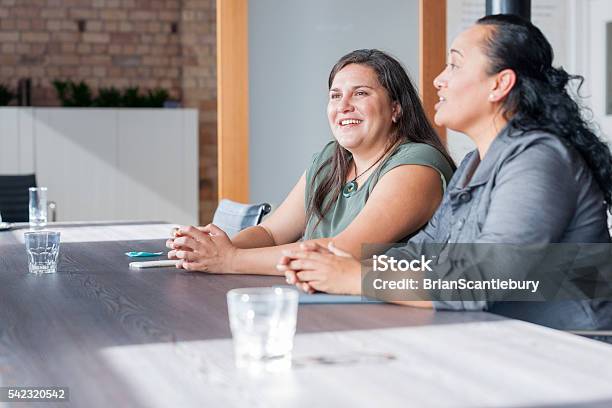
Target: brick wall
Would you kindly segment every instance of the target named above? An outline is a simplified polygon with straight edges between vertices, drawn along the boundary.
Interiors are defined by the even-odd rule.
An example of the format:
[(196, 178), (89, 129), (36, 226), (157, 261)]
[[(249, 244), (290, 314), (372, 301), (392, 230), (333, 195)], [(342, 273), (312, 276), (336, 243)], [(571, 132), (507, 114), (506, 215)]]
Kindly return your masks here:
[(200, 223), (207, 223), (211, 218), (217, 201), (216, 102), (216, 73), (215, 0), (0, 0), (0, 82), (15, 87), (19, 78), (32, 78), (32, 103), (36, 106), (58, 106), (59, 102), (51, 83), (55, 79), (83, 80), (93, 89), (112, 86), (119, 88), (137, 86), (144, 90), (159, 87), (167, 89), (172, 99), (179, 99), (184, 107), (190, 107), (199, 109), (200, 154)]
[(215, 0), (182, 0), (181, 30), (182, 60), (182, 77), (181, 88), (183, 93), (182, 97), (186, 106), (192, 106), (199, 108), (200, 150), (200, 223), (209, 223), (212, 219), (212, 215), (217, 205), (217, 129), (216, 74), (216, 17)]

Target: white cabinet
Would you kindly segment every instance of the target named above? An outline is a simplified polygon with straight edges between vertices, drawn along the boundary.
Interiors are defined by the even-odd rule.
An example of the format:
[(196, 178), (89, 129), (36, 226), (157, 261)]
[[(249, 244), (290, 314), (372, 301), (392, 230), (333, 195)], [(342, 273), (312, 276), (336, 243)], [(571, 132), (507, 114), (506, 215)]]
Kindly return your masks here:
[(0, 108), (0, 174), (24, 174), (34, 172), (34, 157), (32, 115), (33, 108), (16, 108)]
[(198, 122), (197, 111), (192, 109), (118, 109), (61, 108), (0, 108), (0, 174), (36, 173), (38, 184), (49, 187), (49, 199), (58, 203), (58, 221), (115, 220), (161, 220), (177, 223), (193, 224), (198, 222)]
[[(139, 110), (133, 111), (124, 110), (118, 112), (118, 150), (117, 154), (118, 166), (122, 174), (118, 179), (116, 189), (118, 197), (129, 196), (129, 201), (117, 199), (118, 212), (123, 214), (134, 213), (135, 208), (141, 215), (139, 219), (161, 219), (154, 214), (175, 214), (175, 219), (161, 218), (165, 221), (188, 220), (191, 225), (198, 222), (198, 142), (197, 111), (193, 110), (183, 111), (183, 115), (177, 115), (169, 110)], [(145, 122), (146, 132), (141, 131)]]

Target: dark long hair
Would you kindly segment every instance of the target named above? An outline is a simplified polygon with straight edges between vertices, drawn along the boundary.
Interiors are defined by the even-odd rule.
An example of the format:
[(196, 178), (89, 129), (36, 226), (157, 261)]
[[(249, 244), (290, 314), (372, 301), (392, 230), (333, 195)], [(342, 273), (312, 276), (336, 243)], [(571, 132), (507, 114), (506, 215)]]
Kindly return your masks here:
[[(401, 144), (409, 141), (428, 144), (440, 151), (454, 169), (454, 163), (426, 116), (417, 92), (401, 63), (386, 53), (375, 49), (361, 49), (349, 53), (344, 56), (335, 64), (330, 73), (328, 83), (329, 90), (337, 73), (346, 66), (350, 64), (359, 64), (372, 68), (376, 74), (379, 82), (385, 89), (390, 97), (391, 101), (399, 103), (401, 111), (390, 135), (385, 154)], [(322, 163), (315, 173), (313, 181), (323, 174), (323, 178), (315, 191), (313, 182), (310, 187), (312, 195), (307, 207), (307, 220), (316, 214), (319, 222), (325, 216), (339, 196), (349, 171), (351, 162), (351, 153), (342, 147), (336, 140), (332, 157)], [(329, 171), (322, 172), (329, 165)]]
[(517, 16), (511, 15), (493, 15), (478, 19), (477, 24), (493, 27), (485, 40), (484, 51), (490, 62), (488, 73), (492, 75), (506, 69), (512, 69), (516, 75), (516, 83), (504, 101), (502, 108), (505, 116), (513, 127), (523, 131), (542, 130), (555, 135), (578, 151), (590, 169), (603, 193), (608, 209), (612, 204), (612, 156), (608, 147), (593, 131), (581, 113), (581, 107), (570, 95), (567, 89), (569, 81), (577, 80), (577, 91), (582, 85), (584, 77), (569, 74), (562, 68), (554, 68), (552, 64), (554, 55), (550, 44), (540, 30), (531, 23)]

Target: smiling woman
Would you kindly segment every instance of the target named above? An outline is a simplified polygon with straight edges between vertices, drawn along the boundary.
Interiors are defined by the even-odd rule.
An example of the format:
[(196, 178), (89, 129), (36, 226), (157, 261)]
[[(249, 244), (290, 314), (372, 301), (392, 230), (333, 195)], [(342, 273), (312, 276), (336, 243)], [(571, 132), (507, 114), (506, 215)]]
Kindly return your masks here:
[[(358, 217), (362, 210), (371, 211), (365, 206), (378, 182), (387, 174), (397, 168), (401, 171), (426, 172), (431, 175), (439, 172), (442, 192), (454, 169), (452, 162), (438, 137), (426, 118), (417, 93), (401, 64), (389, 55), (377, 50), (357, 50), (341, 58), (332, 69), (328, 83), (330, 89), (327, 113), (330, 126), (335, 138), (315, 159), (306, 174), (307, 183), (310, 187), (306, 194), (307, 222), (304, 238), (311, 239), (334, 236), (348, 227), (352, 220)], [(367, 237), (367, 231), (351, 228), (356, 233), (364, 233), (362, 242), (392, 242), (393, 238), (382, 241), (383, 236)], [(402, 236), (395, 236), (394, 240), (404, 240), (422, 225), (410, 225), (411, 219)], [(403, 224), (402, 213), (392, 214), (398, 224)], [(341, 241), (340, 247), (353, 253), (351, 246)], [(398, 198), (404, 196), (405, 192), (397, 191), (394, 195)], [(377, 231), (376, 226), (370, 226), (369, 231)], [(398, 184), (395, 188), (400, 189), (403, 184)]]
[(341, 58), (332, 69), (329, 78), (329, 98), (327, 112), (330, 128), (334, 138), (313, 160), (310, 166), (278, 209), (259, 226), (247, 228), (230, 240), (224, 231), (213, 225), (199, 228), (187, 227), (179, 229), (177, 236), (168, 240), (169, 257), (181, 260), (178, 266), (187, 270), (223, 273), (283, 274), (275, 266), (283, 250), (297, 249), (299, 240), (310, 240), (319, 244), (326, 244), (333, 238), (338, 246), (354, 256), (361, 256), (361, 246), (367, 242), (394, 242), (405, 239), (420, 230), (437, 208), (454, 170), (453, 163), (425, 115), (416, 91), (403, 67), (397, 60), (378, 50), (357, 50)]

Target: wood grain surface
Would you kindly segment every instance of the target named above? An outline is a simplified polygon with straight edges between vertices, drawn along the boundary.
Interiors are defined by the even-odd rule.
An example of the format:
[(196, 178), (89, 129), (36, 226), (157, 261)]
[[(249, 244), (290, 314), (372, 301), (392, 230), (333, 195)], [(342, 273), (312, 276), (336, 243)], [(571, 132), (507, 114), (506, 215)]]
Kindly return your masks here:
[(28, 274), (24, 246), (0, 234), (0, 378), (3, 386), (66, 386), (70, 388), (70, 406), (104, 407), (233, 406), (371, 406), (378, 401), (386, 406), (540, 406), (548, 404), (612, 403), (612, 346), (485, 313), (436, 312), (391, 305), (300, 305), (293, 368), (289, 373), (249, 376), (234, 369), (225, 293), (232, 288), (285, 284), (281, 277), (189, 273), (172, 268), (129, 270), (126, 251), (162, 251), (164, 239), (61, 243), (58, 273), (39, 276)]

